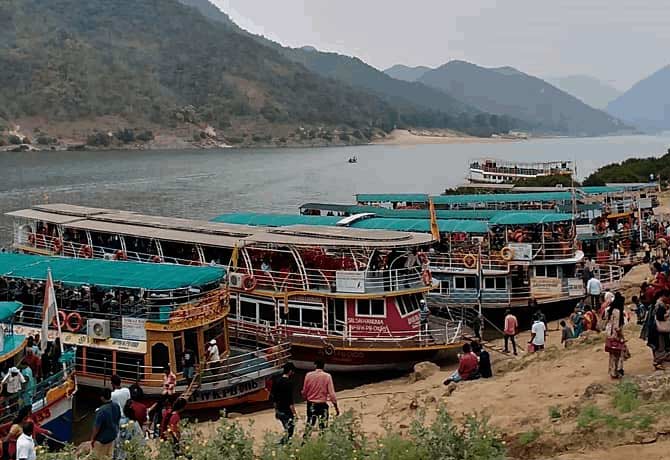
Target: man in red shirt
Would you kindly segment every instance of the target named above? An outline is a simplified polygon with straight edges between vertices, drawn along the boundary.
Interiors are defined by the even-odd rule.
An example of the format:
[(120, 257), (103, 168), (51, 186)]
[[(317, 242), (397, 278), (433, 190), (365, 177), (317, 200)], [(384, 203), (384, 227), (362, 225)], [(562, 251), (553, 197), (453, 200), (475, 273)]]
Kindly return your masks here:
[(459, 368), (451, 375), (449, 379), (445, 380), (444, 384), (447, 385), (453, 382), (458, 382), (478, 378), (478, 360), (476, 355), (472, 351), (470, 343), (465, 343), (462, 349), (463, 353), (459, 360)]
[(316, 369), (306, 374), (301, 394), (307, 403), (307, 425), (313, 427), (318, 420), (320, 429), (324, 429), (327, 423), (329, 406), (328, 401), (332, 403), (337, 415), (339, 415), (339, 411), (332, 378), (330, 374), (324, 371), (324, 365), (323, 361), (315, 361)]
[(518, 321), (515, 315), (513, 315), (510, 309), (506, 309), (506, 315), (504, 321), (504, 353), (509, 353), (508, 343), (511, 340), (514, 355), (517, 355), (517, 349), (515, 337), (518, 331)]

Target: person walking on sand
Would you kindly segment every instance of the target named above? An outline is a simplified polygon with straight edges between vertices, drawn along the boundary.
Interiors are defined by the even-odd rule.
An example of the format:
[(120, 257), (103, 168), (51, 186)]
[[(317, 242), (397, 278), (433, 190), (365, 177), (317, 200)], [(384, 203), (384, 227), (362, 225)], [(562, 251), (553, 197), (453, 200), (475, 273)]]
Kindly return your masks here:
[(545, 346), (546, 334), (546, 326), (544, 322), (538, 317), (536, 317), (532, 326), (531, 331), (531, 338), (528, 344), (532, 346), (530, 347), (533, 352), (544, 350)]
[(605, 330), (607, 335), (606, 344), (606, 350), (609, 354), (609, 367), (608, 369), (610, 377), (614, 379), (619, 379), (623, 377), (624, 373), (623, 367), (627, 352), (623, 330), (624, 321), (623, 308), (623, 303), (614, 301), (608, 309), (607, 314), (607, 324)]
[(301, 393), (307, 404), (307, 421), (308, 429), (306, 433), (309, 434), (309, 429), (319, 422), (319, 428), (323, 429), (326, 427), (329, 415), (329, 411), (328, 400), (332, 403), (337, 416), (340, 413), (334, 388), (332, 376), (328, 373), (324, 371), (324, 362), (318, 359), (315, 363), (315, 370), (306, 374), (303, 386)]
[(504, 321), (504, 327), (503, 331), (504, 335), (504, 353), (509, 353), (509, 349), (508, 345), (511, 340), (514, 355), (518, 355), (517, 354), (516, 336), (518, 332), (518, 321), (515, 315), (512, 314), (511, 309), (506, 309), (506, 315)]
[(590, 297), (591, 301), (591, 306), (595, 309), (599, 307), (600, 296), (602, 291), (602, 285), (600, 281), (596, 278), (594, 274), (591, 274), (591, 277), (587, 283), (587, 288), (586, 286), (587, 293)]
[(280, 421), (284, 430), (284, 434), (280, 442), (281, 444), (285, 444), (293, 437), (295, 426), (295, 421), (297, 417), (294, 403), (292, 378), (295, 372), (295, 365), (289, 362), (284, 365), (283, 372), (273, 383), (271, 391), (271, 399), (274, 405), (276, 419)]

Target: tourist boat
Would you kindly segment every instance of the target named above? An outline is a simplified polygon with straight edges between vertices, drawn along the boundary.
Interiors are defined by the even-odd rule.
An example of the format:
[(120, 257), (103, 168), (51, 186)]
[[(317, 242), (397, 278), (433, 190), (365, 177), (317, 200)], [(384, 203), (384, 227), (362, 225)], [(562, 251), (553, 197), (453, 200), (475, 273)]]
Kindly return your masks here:
[[(32, 397), (32, 419), (44, 428), (52, 432), (51, 438), (62, 445), (72, 440), (73, 406), (73, 397), (77, 389), (73, 361), (66, 359), (73, 353), (67, 352), (62, 355), (63, 359), (62, 369), (36, 384)], [(26, 313), (21, 302), (1, 300), (7, 296), (7, 290), (0, 285), (0, 364), (5, 371), (16, 366), (22, 361), (27, 343), (27, 336), (22, 334), (14, 324), (16, 317)], [(22, 392), (17, 396), (4, 396), (1, 401), (2, 409), (0, 416), (0, 435), (4, 437), (9, 431), (13, 420), (21, 408), (28, 402)]]
[(572, 176), (574, 173), (574, 167), (572, 161), (542, 162), (510, 162), (501, 160), (489, 159), (481, 159), (472, 162), (469, 167), (469, 171), (468, 180), (472, 183), (505, 184), (517, 182), (521, 180), (553, 176)]
[(259, 227), (142, 215), (129, 212), (51, 204), (9, 213), (16, 221), (14, 238), (16, 249), (24, 252), (62, 255), (83, 258), (108, 258), (201, 265), (205, 264), (228, 265), (230, 270), (230, 334), (262, 343), (283, 339), (290, 342), (292, 359), (300, 366), (310, 366), (315, 359), (323, 359), (331, 370), (370, 370), (406, 368), (419, 361), (437, 359), (461, 345), (463, 329), (462, 322), (432, 317), (429, 325), (421, 327), (419, 313), (420, 300), (433, 288), (430, 274), (417, 265), (405, 267), (408, 255), (424, 251), (434, 242), (431, 234), (336, 227), (295, 225), (278, 228)]
[[(224, 268), (202, 267), (17, 254), (0, 254), (0, 284), (5, 286), (5, 296), (20, 296), (25, 304), (23, 311), (15, 319), (16, 332), (26, 335), (40, 333), (42, 321), (42, 286), (49, 269), (52, 273), (59, 310), (58, 321), (54, 320), (49, 331), (49, 339), (56, 338), (59, 320), (62, 328), (62, 343), (76, 347), (76, 368), (79, 384), (91, 387), (109, 387), (110, 376), (117, 374), (128, 384), (139, 384), (148, 398), (162, 394), (164, 366), (169, 365), (178, 378), (176, 391), (188, 399), (189, 409), (216, 408), (268, 399), (267, 380), (280, 371), (289, 354), (288, 345), (277, 344), (263, 349), (247, 349), (231, 346), (227, 322), (229, 307)], [(198, 370), (191, 383), (184, 378), (182, 356), (187, 348), (198, 358)], [(215, 339), (220, 351), (221, 360), (218, 364), (205, 363), (206, 344)]]

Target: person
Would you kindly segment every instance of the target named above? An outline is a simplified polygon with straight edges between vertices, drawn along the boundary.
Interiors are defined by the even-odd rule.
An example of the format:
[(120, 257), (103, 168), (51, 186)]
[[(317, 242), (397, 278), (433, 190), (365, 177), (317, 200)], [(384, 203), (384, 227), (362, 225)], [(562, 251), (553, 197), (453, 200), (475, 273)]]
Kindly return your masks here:
[(293, 436), (295, 427), (295, 420), (297, 416), (294, 403), (293, 394), (293, 385), (291, 380), (295, 372), (295, 365), (289, 361), (284, 366), (282, 375), (277, 378), (273, 383), (271, 391), (271, 397), (275, 410), (275, 417), (282, 425), (284, 430), (284, 434), (280, 442), (283, 444), (287, 443)]
[(448, 379), (443, 382), (447, 385), (453, 382), (456, 383), (467, 380), (471, 380), (478, 377), (477, 369), (479, 364), (476, 356), (472, 351), (472, 347), (470, 343), (464, 343), (462, 349), (463, 353), (459, 356), (459, 365), (458, 369), (454, 371)]
[(180, 426), (181, 418), (181, 414), (186, 407), (187, 401), (183, 398), (178, 398), (170, 410), (166, 412), (161, 423), (161, 439), (171, 442), (175, 458), (179, 458), (181, 450), (180, 446), (181, 434)]
[(646, 240), (643, 244), (644, 255), (643, 262), (644, 263), (648, 263), (651, 259), (651, 248), (648, 242)]
[(483, 328), (483, 316), (479, 313), (478, 313), (473, 322), (473, 330), (475, 337), (477, 340), (481, 340), (481, 332)]
[(664, 325), (668, 320), (668, 311), (664, 302), (660, 298), (653, 308), (648, 314), (645, 329), (647, 340), (647, 345), (652, 349), (653, 357), (653, 363), (656, 370), (664, 370), (664, 362), (670, 359), (670, 334), (659, 329), (659, 324)]
[(318, 421), (320, 429), (324, 429), (327, 423), (329, 415), (329, 411), (328, 400), (332, 403), (337, 416), (340, 413), (334, 388), (332, 376), (324, 370), (325, 365), (323, 361), (317, 360), (315, 363), (315, 370), (308, 372), (305, 376), (303, 386), (301, 393), (307, 404), (307, 423), (309, 427), (313, 427)]
[(582, 280), (585, 291), (586, 293), (586, 290), (588, 282), (592, 275), (592, 272), (589, 265), (585, 263), (584, 262), (582, 269), (581, 276), (582, 274)]
[(216, 339), (210, 339), (209, 346), (207, 352), (207, 360), (210, 368), (219, 366), (220, 359), (220, 355)]
[(119, 434), (115, 441), (113, 456), (113, 460), (124, 460), (126, 457), (125, 447), (126, 441), (131, 442), (135, 442), (141, 445), (145, 445), (144, 433), (142, 427), (142, 422), (135, 419), (135, 414), (132, 408), (132, 400), (128, 400), (123, 409), (119, 424)]
[(420, 311), (420, 323), (422, 332), (428, 330), (429, 319), (430, 315), (430, 311), (425, 300), (426, 299), (421, 298), (419, 303)]
[(91, 448), (94, 455), (97, 459), (109, 459), (112, 457), (114, 442), (118, 435), (119, 431), (119, 424), (121, 416), (121, 411), (118, 405), (111, 400), (111, 390), (108, 388), (103, 388), (100, 397), (102, 404), (96, 411), (95, 415), (94, 426), (91, 437)]
[(561, 344), (565, 347), (569, 346), (568, 345), (568, 341), (572, 339), (573, 339), (573, 330), (567, 325), (566, 321), (562, 320), (561, 320), (559, 324), (561, 328)]
[(532, 351), (539, 351), (543, 350), (545, 346), (546, 332), (546, 326), (544, 322), (537, 316), (531, 328), (531, 339), (528, 343), (532, 346)]
[(573, 338), (576, 338), (580, 336), (584, 329), (584, 323), (582, 314), (578, 308), (579, 307), (575, 307), (573, 314), (570, 316), (570, 320), (573, 326)]
[(190, 348), (186, 348), (183, 357), (182, 361), (183, 367), (183, 375), (187, 380), (190, 383), (194, 375), (195, 369), (195, 356)]
[(25, 355), (23, 360), (31, 369), (34, 377), (39, 381), (41, 378), (41, 373), (42, 365), (41, 360), (34, 352), (32, 348), (25, 348)]
[(517, 347), (515, 338), (518, 332), (518, 321), (515, 315), (512, 314), (511, 309), (507, 309), (504, 321), (504, 327), (503, 331), (504, 335), (504, 353), (509, 353), (508, 343), (511, 341), (513, 349), (513, 354), (517, 356)]
[(163, 393), (160, 398), (148, 409), (148, 416), (151, 423), (149, 427), (150, 431), (150, 435), (154, 438), (158, 438), (160, 434), (160, 427), (162, 420), (163, 411), (170, 406), (169, 396)]
[(22, 426), (17, 424), (12, 424), (9, 431), (2, 443), (2, 460), (16, 460), (16, 455), (17, 441), (23, 432)]
[(20, 373), (19, 369), (15, 367), (11, 367), (8, 372), (3, 379), (1, 383), (4, 387), (4, 393), (9, 396), (14, 396), (18, 394), (22, 389), (22, 385), (25, 381), (24, 375)]
[(597, 316), (590, 306), (586, 306), (585, 311), (583, 317), (584, 326), (584, 330), (593, 331), (598, 331), (598, 323)]
[(36, 454), (35, 445), (33, 437), (33, 422), (27, 422), (23, 424), (22, 433), (18, 438), (16, 442), (16, 460), (36, 460)]
[(120, 410), (124, 408), (127, 402), (131, 397), (129, 389), (121, 386), (122, 384), (121, 378), (115, 373), (111, 378), (112, 390), (111, 397), (112, 401), (118, 405)]
[(31, 422), (33, 426), (33, 433), (34, 437), (43, 436), (53, 436), (53, 433), (49, 430), (44, 428), (33, 418), (31, 405), (23, 405), (19, 410), (13, 420), (13, 424), (21, 426), (26, 423)]
[(591, 307), (595, 309), (599, 307), (599, 303), (602, 287), (600, 280), (597, 279), (594, 274), (590, 274), (592, 275), (587, 283), (587, 295), (589, 295), (591, 300)]
[[(616, 298), (608, 309), (606, 331), (608, 339), (621, 343), (625, 348), (625, 341), (623, 333), (624, 318), (623, 311), (623, 302), (618, 302)], [(627, 353), (623, 350), (615, 350), (613, 349), (609, 351), (609, 365), (608, 369), (610, 377), (614, 379), (619, 379), (623, 377), (624, 373), (623, 364)]]
[(21, 374), (24, 376), (25, 383), (21, 397), (23, 405), (32, 406), (33, 402), (33, 398), (35, 393), (36, 384), (30, 367), (25, 364), (21, 370)]
[(472, 347), (473, 352), (478, 358), (478, 371), (479, 375), (483, 378), (491, 378), (493, 375), (491, 363), (490, 356), (489, 352), (478, 342), (473, 342)]
[(169, 364), (164, 366), (163, 389), (163, 394), (168, 395), (174, 395), (176, 386), (176, 376), (171, 370)]

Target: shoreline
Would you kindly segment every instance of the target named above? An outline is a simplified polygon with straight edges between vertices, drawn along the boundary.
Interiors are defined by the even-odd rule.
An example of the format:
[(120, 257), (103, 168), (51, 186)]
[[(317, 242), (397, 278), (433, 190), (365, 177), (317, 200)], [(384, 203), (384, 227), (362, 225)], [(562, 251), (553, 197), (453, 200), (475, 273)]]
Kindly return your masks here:
[(369, 145), (394, 145), (403, 146), (439, 144), (460, 144), (483, 143), (499, 143), (518, 142), (526, 139), (515, 139), (499, 137), (481, 137), (469, 136), (462, 133), (446, 130), (421, 130), (417, 131), (409, 130), (395, 129), (385, 137), (371, 141)]

